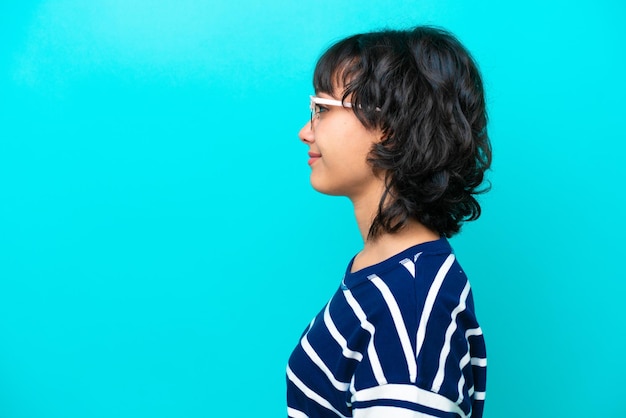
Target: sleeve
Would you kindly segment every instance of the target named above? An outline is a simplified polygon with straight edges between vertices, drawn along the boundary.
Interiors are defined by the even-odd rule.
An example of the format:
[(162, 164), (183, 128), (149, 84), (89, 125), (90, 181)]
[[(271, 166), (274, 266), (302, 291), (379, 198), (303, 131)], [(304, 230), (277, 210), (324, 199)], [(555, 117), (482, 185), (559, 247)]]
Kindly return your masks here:
[(355, 418), (462, 417), (481, 418), (485, 387), (484, 383), (486, 360), (482, 332), (475, 319), (471, 291), (467, 280), (451, 255), (441, 267), (446, 272), (437, 275), (434, 280), (422, 293), (404, 288), (394, 288), (395, 282), (373, 277), (369, 281), (378, 291), (369, 293), (369, 298), (356, 296), (361, 301), (363, 313), (368, 312), (362, 319), (362, 327), (369, 330), (371, 337), (363, 359), (355, 372), (351, 388), (352, 413)]

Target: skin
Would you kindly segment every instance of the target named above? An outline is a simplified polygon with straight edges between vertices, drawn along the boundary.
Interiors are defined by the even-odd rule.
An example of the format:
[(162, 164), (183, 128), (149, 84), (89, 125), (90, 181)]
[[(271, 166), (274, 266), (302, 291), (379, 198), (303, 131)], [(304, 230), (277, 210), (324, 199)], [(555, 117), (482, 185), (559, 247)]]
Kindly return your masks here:
[[(353, 205), (356, 219), (364, 244), (363, 248), (356, 257), (352, 267), (353, 272), (378, 263), (412, 246), (425, 242), (439, 239), (439, 234), (425, 227), (415, 220), (411, 220), (399, 231), (393, 234), (384, 233), (375, 239), (368, 238), (369, 229), (377, 212), (379, 202), (384, 190), (384, 173), (376, 175), (367, 161), (367, 157), (374, 144), (382, 140), (383, 136), (379, 129), (370, 130), (363, 126), (350, 108), (331, 106), (323, 107), (313, 125), (309, 121), (299, 132), (300, 141), (309, 146), (311, 173), (310, 180), (314, 189), (324, 194), (345, 196), (349, 198)], [(323, 93), (318, 93), (318, 97), (337, 99), (337, 97)]]

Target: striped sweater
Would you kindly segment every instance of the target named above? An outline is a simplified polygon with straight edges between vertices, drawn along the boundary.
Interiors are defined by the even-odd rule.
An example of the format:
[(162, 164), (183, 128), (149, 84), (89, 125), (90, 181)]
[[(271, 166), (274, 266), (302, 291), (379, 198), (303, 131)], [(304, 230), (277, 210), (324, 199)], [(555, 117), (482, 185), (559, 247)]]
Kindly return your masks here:
[(340, 287), (329, 302), (308, 326), (291, 356), (287, 368), (287, 394), (288, 416), (293, 418), (340, 417), (482, 417), (486, 380), (486, 354), (483, 336), (475, 316), (472, 294), (467, 278), (457, 261), (447, 240), (443, 238), (410, 248), (380, 263), (352, 273), (350, 263)]

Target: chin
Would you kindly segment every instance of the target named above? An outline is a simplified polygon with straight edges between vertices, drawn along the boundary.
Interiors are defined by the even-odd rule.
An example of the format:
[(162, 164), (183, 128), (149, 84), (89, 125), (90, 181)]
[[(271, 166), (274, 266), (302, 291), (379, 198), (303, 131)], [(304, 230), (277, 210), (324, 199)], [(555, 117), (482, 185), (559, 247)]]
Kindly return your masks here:
[(320, 193), (328, 195), (337, 196), (343, 196), (344, 194), (339, 190), (326, 183), (318, 181), (317, 181), (313, 178), (311, 178), (311, 185), (313, 189)]

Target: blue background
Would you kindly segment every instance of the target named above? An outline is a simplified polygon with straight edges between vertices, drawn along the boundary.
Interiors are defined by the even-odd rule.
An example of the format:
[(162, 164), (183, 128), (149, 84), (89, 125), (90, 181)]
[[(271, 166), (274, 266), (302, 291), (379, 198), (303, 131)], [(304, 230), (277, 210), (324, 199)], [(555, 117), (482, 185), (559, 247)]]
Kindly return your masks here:
[(483, 71), (488, 97), (494, 154), (493, 191), (482, 198), (484, 215), (451, 241), (473, 284), (478, 312), (488, 342), (490, 370), (485, 417), (624, 417), (625, 275), (623, 266), (625, 151), (625, 7), (622, 2), (597, 0), (576, 2), (344, 1), (291, 2), (168, 0), (53, 0), (22, 2), (3, 1), (0, 7), (0, 418), (284, 416), (284, 367), (301, 331), (337, 287), (346, 264), (361, 245), (348, 200), (315, 194), (308, 184), (307, 148), (296, 139), (299, 128), (307, 121), (312, 69), (322, 50), (343, 36), (384, 27), (404, 28), (417, 24), (437, 24), (452, 30), (473, 52)]

